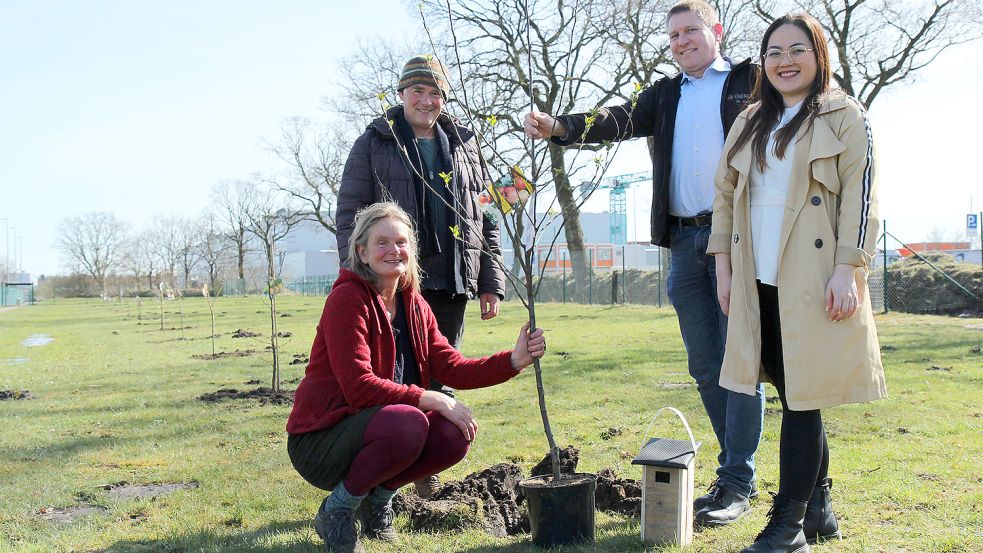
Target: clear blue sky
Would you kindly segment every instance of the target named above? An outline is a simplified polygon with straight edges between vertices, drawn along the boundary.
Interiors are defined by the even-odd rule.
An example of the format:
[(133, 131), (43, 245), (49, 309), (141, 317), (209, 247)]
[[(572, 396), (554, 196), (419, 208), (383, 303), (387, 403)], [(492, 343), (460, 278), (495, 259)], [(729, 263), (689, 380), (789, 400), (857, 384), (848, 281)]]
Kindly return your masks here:
[[(298, 115), (317, 116), (332, 89), (337, 59), (352, 52), (359, 37), (398, 36), (419, 31), (419, 18), (398, 0), (355, 2), (305, 0), (277, 3), (254, 1), (154, 2), (42, 0), (35, 2), (6, 2), (0, 14), (0, 198), (0, 256), (4, 256), (4, 219), (21, 236), (23, 268), (35, 275), (66, 271), (55, 245), (57, 225), (65, 218), (92, 211), (110, 211), (138, 228), (156, 214), (196, 215), (206, 205), (214, 183), (276, 169), (280, 163), (266, 152), (264, 140), (277, 138), (282, 118)], [(983, 120), (977, 97), (983, 86), (983, 48), (969, 45), (944, 56), (914, 84), (890, 92), (876, 102), (871, 113), (881, 152), (882, 214), (889, 220), (927, 219), (924, 229), (944, 226), (957, 233), (975, 191), (975, 210), (983, 209), (983, 187), (972, 165)], [(632, 172), (649, 168), (642, 148), (626, 148), (614, 171)], [(607, 209), (605, 196), (591, 202), (594, 210)], [(646, 194), (638, 193), (638, 210), (647, 209)]]

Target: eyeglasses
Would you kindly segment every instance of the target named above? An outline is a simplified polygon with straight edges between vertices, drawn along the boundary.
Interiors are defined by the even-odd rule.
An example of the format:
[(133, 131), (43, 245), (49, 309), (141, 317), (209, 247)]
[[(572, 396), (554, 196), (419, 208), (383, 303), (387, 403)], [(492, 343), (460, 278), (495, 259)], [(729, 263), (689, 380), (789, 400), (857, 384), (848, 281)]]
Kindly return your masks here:
[(786, 55), (791, 63), (796, 63), (803, 60), (806, 53), (814, 51), (814, 49), (801, 46), (794, 46), (785, 51), (778, 48), (774, 48), (767, 50), (763, 56), (764, 61), (770, 65), (779, 65)]

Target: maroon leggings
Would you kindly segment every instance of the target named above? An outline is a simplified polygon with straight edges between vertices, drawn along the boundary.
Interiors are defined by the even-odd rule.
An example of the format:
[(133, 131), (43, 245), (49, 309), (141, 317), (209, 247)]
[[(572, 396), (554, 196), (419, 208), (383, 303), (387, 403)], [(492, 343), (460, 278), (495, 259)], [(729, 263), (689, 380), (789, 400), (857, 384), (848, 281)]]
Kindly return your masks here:
[(382, 408), (371, 418), (364, 434), (364, 446), (354, 459), (344, 480), (345, 488), (353, 495), (363, 495), (380, 485), (389, 490), (395, 490), (407, 484), (442, 471), (461, 461), (467, 454), (470, 444), (465, 438), (460, 429), (432, 410), (425, 413), (415, 407), (407, 405), (390, 405)]

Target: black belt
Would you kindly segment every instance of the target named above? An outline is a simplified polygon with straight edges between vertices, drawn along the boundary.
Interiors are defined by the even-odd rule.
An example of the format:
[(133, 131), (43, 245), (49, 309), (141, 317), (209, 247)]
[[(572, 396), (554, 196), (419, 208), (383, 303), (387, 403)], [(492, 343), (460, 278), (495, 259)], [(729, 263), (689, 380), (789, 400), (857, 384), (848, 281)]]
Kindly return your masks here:
[(712, 213), (702, 213), (691, 217), (678, 217), (670, 215), (669, 218), (669, 222), (671, 226), (689, 227), (703, 227), (710, 226), (712, 222)]

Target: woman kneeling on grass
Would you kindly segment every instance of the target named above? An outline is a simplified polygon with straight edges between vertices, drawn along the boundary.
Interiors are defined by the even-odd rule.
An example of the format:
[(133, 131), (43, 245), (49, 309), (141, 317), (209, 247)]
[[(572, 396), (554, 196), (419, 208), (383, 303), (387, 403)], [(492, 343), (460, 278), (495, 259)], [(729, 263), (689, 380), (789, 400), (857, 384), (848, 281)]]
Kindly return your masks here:
[(419, 293), (420, 274), (416, 257), (416, 241), (410, 217), (394, 203), (376, 203), (361, 210), (355, 218), (347, 270), (343, 269), (326, 301), (304, 378), (296, 390), (295, 403), (287, 424), (289, 457), (297, 471), (312, 485), (332, 492), (322, 503), (313, 523), (328, 552), (362, 551), (356, 524), (357, 517), (366, 536), (390, 541), (395, 539), (391, 501), (399, 487), (445, 470), (464, 459), (478, 427), (468, 407), (453, 398), (427, 389), (431, 376), (457, 389), (481, 388), (505, 382), (546, 352), (546, 341), (541, 328), (529, 333), (528, 324), (521, 328), (515, 349), (479, 359), (464, 358), (439, 332), (434, 315)]
[(780, 443), (780, 483), (768, 524), (745, 553), (808, 553), (808, 542), (841, 536), (830, 502), (829, 449), (819, 409), (843, 404), (875, 400), (887, 396), (869, 295), (865, 294), (867, 269), (875, 251), (878, 227), (874, 155), (871, 133), (863, 106), (840, 90), (833, 88), (827, 43), (817, 19), (805, 13), (780, 17), (767, 30), (760, 45), (764, 70), (753, 94), (754, 103), (738, 117), (727, 139), (717, 177), (709, 252), (716, 255), (718, 296), (723, 312), (728, 315), (728, 335), (719, 384), (727, 389), (754, 395), (759, 376), (775, 384), (783, 409)]

